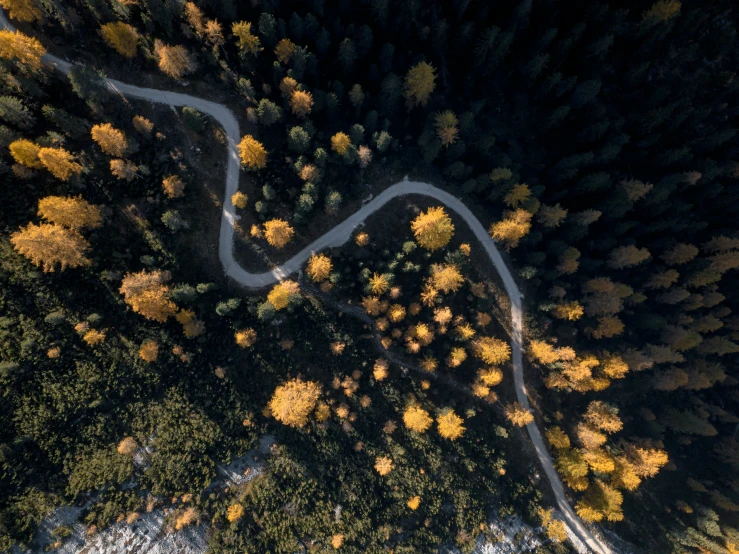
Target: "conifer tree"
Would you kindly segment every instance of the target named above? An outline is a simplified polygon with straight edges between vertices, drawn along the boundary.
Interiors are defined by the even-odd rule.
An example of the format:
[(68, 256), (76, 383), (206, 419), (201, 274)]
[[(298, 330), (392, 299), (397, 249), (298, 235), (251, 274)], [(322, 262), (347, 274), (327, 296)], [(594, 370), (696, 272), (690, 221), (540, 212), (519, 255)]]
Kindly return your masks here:
[(75, 268), (90, 265), (91, 261), (85, 256), (90, 248), (89, 244), (77, 231), (53, 224), (30, 224), (12, 234), (9, 240), (15, 249), (36, 265), (42, 268), (44, 272), (54, 272), (58, 264), (62, 271), (68, 268)]
[(294, 234), (294, 230), (286, 221), (279, 219), (276, 219), (265, 222), (264, 226), (264, 235), (270, 245), (276, 248), (280, 249), (287, 245), (291, 241)]
[(437, 113), (434, 118), (434, 123), (438, 137), (444, 146), (448, 146), (455, 143), (458, 135), (458, 120), (455, 114), (450, 110), (446, 110), (443, 112)]
[(123, 132), (115, 128), (109, 123), (97, 124), (91, 128), (91, 134), (93, 139), (106, 154), (120, 158), (124, 156), (128, 148), (128, 142)]
[(300, 291), (299, 286), (296, 282), (289, 280), (281, 282), (274, 286), (268, 295), (267, 300), (277, 311), (287, 308), (291, 301), (298, 297)]
[[(279, 42), (275, 48), (275, 54), (279, 62), (283, 64), (288, 64), (296, 49), (296, 45), (288, 39), (284, 38)], [(260, 28), (261, 26), (261, 19), (260, 21)]]
[(489, 232), (492, 238), (503, 243), (506, 250), (516, 247), (521, 239), (527, 235), (531, 228), (531, 213), (522, 209), (518, 209), (504, 213), (504, 219), (491, 225)]
[(163, 179), (162, 186), (164, 194), (169, 198), (180, 198), (184, 196), (184, 190), (185, 184), (179, 176), (175, 175), (169, 175)]
[(11, 60), (16, 60), (20, 63), (34, 69), (40, 69), (42, 56), (46, 54), (46, 50), (40, 42), (36, 39), (25, 35), (17, 31), (0, 30), (0, 58)]
[(9, 17), (20, 22), (29, 23), (43, 22), (43, 14), (38, 5), (34, 0), (0, 0), (0, 6), (8, 12)]
[(290, 107), (293, 114), (302, 119), (306, 117), (310, 113), (314, 103), (312, 95), (310, 92), (299, 90), (295, 90), (290, 97)]
[(451, 220), (442, 207), (433, 207), (422, 213), (412, 221), (411, 227), (418, 243), (422, 247), (432, 251), (442, 248), (448, 244), (454, 232), (454, 226)]
[(348, 150), (351, 145), (351, 141), (348, 135), (342, 132), (339, 132), (331, 137), (331, 141), (332, 149), (338, 154), (342, 156), (346, 154)]
[(256, 56), (261, 49), (259, 37), (251, 33), (251, 28), (252, 24), (250, 22), (240, 21), (232, 23), (232, 33), (238, 40), (238, 46), (241, 51), (248, 54)]
[(80, 196), (73, 197), (48, 196), (39, 200), (38, 209), (38, 215), (49, 222), (76, 230), (87, 228), (93, 229), (102, 226), (102, 219), (100, 209), (90, 204)]
[(332, 269), (332, 265), (331, 258), (323, 254), (314, 254), (308, 261), (307, 273), (314, 282), (320, 282), (327, 279)]
[(138, 174), (138, 167), (132, 162), (128, 160), (116, 159), (112, 159), (110, 162), (110, 168), (111, 172), (116, 178), (127, 181), (132, 181)]
[(492, 337), (480, 337), (473, 342), (473, 350), (476, 356), (489, 365), (499, 365), (508, 361), (511, 355), (511, 350), (509, 345), (502, 340)]
[(137, 273), (130, 273), (124, 276), (119, 291), (123, 296), (125, 301), (134, 311), (148, 319), (163, 323), (170, 317), (175, 315), (177, 308), (170, 298), (171, 290), (167, 283), (171, 278), (170, 272), (158, 270), (150, 271), (145, 270)]
[(184, 46), (180, 45), (166, 45), (156, 38), (154, 46), (154, 51), (158, 61), (158, 66), (161, 71), (167, 75), (176, 79), (180, 79), (184, 76), (195, 71), (197, 66), (194, 59)]
[(519, 427), (523, 427), (534, 421), (533, 415), (530, 410), (526, 409), (523, 405), (518, 402), (507, 405), (504, 410), (506, 418), (514, 425)]
[(19, 139), (12, 142), (9, 146), (10, 153), (15, 161), (20, 164), (31, 169), (41, 168), (43, 167), (37, 155), (42, 148), (33, 142), (25, 139)]
[(238, 146), (240, 155), (241, 163), (250, 169), (262, 169), (266, 167), (267, 161), (267, 152), (262, 144), (250, 135), (245, 135), (242, 139)]
[(82, 166), (74, 161), (72, 154), (61, 148), (41, 148), (38, 153), (38, 157), (41, 164), (53, 175), (62, 181), (66, 181), (70, 178), (79, 174), (82, 170)]
[(421, 62), (410, 68), (405, 78), (404, 89), (407, 104), (409, 108), (417, 106), (426, 106), (431, 95), (435, 87), (435, 68), (430, 64), (426, 62)]
[(418, 433), (424, 433), (431, 425), (433, 421), (428, 412), (419, 406), (417, 405), (409, 405), (405, 410), (403, 416), (404, 423), (409, 429)]
[(320, 387), (318, 383), (297, 378), (288, 381), (277, 387), (268, 405), (271, 415), (280, 422), (291, 427), (301, 428), (305, 426), (311, 413), (315, 408), (320, 396)]
[(437, 418), (438, 431), (441, 436), (450, 440), (455, 440), (459, 438), (464, 434), (465, 428), (463, 425), (463, 419), (456, 415), (452, 409), (450, 408), (442, 411), (440, 415)]
[(456, 265), (452, 264), (432, 264), (431, 271), (430, 284), (436, 289), (444, 293), (455, 292), (460, 288), (464, 280)]
[(133, 58), (137, 52), (137, 44), (140, 37), (136, 29), (130, 25), (119, 21), (120, 22), (108, 23), (103, 25), (100, 30), (101, 35), (106, 43), (120, 54), (128, 58)]

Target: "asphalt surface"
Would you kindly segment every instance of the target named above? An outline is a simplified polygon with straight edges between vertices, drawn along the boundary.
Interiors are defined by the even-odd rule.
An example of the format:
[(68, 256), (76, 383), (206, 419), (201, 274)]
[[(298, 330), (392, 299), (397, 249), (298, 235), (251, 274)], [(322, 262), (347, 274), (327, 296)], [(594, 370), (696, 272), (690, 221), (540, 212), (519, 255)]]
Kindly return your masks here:
[[(234, 221), (237, 219), (231, 197), (238, 189), (240, 164), (238, 146), (241, 137), (238, 122), (227, 106), (184, 94), (136, 86), (106, 78), (108, 89), (126, 96), (169, 105), (173, 107), (188, 106), (211, 116), (224, 128), (228, 143), (228, 161), (219, 242), (219, 258), (226, 274), (247, 288), (262, 288), (275, 283), (298, 271), (312, 254), (328, 248), (341, 246), (349, 240), (357, 227), (392, 199), (408, 195), (420, 195), (433, 198), (461, 216), (475, 235), (502, 279), (511, 303), (512, 331), (511, 341), (515, 389), (518, 401), (530, 409), (523, 373), (522, 346), (522, 294), (492, 239), (480, 222), (461, 200), (446, 192), (427, 183), (405, 180), (391, 186), (363, 206), (356, 212), (314, 241), (284, 263), (271, 271), (262, 273), (251, 273), (242, 268), (233, 258)], [(570, 504), (538, 427), (533, 423), (527, 425), (527, 430), (549, 482), (564, 520), (577, 537), (593, 551), (600, 554), (611, 554), (610, 549), (583, 525)], [(73, 64), (46, 53), (42, 61), (64, 74), (68, 73)], [(0, 27), (14, 31), (4, 12), (0, 10)]]

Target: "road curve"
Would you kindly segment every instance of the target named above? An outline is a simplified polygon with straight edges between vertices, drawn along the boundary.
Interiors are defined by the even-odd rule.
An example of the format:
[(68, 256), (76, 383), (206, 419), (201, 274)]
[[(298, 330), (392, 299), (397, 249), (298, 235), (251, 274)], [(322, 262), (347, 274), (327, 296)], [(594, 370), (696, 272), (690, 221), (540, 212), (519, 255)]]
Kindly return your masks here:
[[(230, 197), (238, 190), (240, 163), (237, 145), (241, 139), (238, 121), (226, 106), (185, 94), (139, 87), (111, 79), (106, 79), (106, 85), (110, 90), (129, 97), (172, 106), (189, 106), (213, 117), (223, 128), (227, 137), (228, 155), (226, 183), (219, 239), (219, 258), (226, 274), (247, 288), (261, 288), (279, 281), (298, 270), (314, 252), (343, 245), (350, 239), (354, 230), (371, 215), (393, 199), (407, 195), (421, 195), (437, 200), (459, 215), (473, 232), (501, 277), (511, 302), (513, 374), (517, 398), (526, 408), (530, 408), (523, 375), (522, 346), (522, 295), (491, 237), (473, 213), (456, 197), (427, 183), (405, 180), (390, 186), (348, 218), (314, 241), (284, 263), (271, 271), (257, 274), (246, 271), (233, 258), (233, 243), (235, 211)], [(611, 554), (610, 549), (587, 529), (572, 509), (538, 427), (533, 422), (526, 427), (551, 486), (559, 508), (566, 522), (575, 535), (593, 551), (599, 554)], [(64, 74), (68, 73), (73, 64), (46, 53), (41, 61)], [(14, 31), (3, 10), (0, 10), (0, 27)]]

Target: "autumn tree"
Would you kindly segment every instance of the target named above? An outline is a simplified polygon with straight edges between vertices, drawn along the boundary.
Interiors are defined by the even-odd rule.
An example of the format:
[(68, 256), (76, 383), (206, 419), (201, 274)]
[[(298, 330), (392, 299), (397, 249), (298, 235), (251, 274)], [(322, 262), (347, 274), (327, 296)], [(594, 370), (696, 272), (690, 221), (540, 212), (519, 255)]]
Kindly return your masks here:
[(241, 21), (232, 23), (232, 33), (238, 40), (238, 47), (242, 52), (256, 56), (261, 49), (260, 44), (260, 39), (251, 32), (252, 25), (250, 22)]
[(369, 280), (369, 284), (370, 290), (373, 294), (380, 295), (384, 293), (388, 290), (390, 284), (388, 276), (384, 274), (374, 273)]
[(504, 212), (504, 219), (491, 225), (489, 232), (492, 238), (497, 241), (502, 242), (506, 250), (516, 247), (521, 239), (527, 235), (531, 228), (531, 222), (532, 214), (526, 210), (520, 209), (513, 211)]
[(94, 125), (91, 129), (91, 134), (93, 139), (105, 153), (119, 158), (124, 156), (128, 148), (128, 142), (123, 132), (115, 128), (110, 123)]
[(312, 95), (310, 92), (299, 90), (294, 90), (291, 95), (289, 103), (292, 113), (301, 118), (305, 118), (310, 113), (314, 103)]
[(250, 135), (245, 135), (241, 140), (238, 146), (241, 163), (250, 169), (262, 169), (266, 167), (267, 161), (267, 152), (262, 144)]
[(156, 361), (159, 351), (159, 346), (157, 342), (153, 340), (146, 340), (141, 346), (138, 353), (140, 358), (146, 362), (149, 363)]
[(124, 297), (124, 301), (137, 313), (148, 319), (163, 323), (177, 312), (177, 306), (170, 300), (171, 290), (167, 284), (171, 277), (170, 272), (158, 270), (149, 271), (145, 270), (137, 273), (128, 273), (123, 279), (119, 291)]
[(141, 134), (146, 136), (150, 135), (153, 129), (154, 125), (150, 120), (140, 115), (137, 115), (132, 118), (132, 123), (136, 131)]
[(78, 230), (85, 228), (99, 228), (102, 224), (102, 219), (100, 209), (84, 200), (81, 196), (73, 197), (48, 196), (39, 200), (38, 209), (38, 215), (49, 222), (73, 229)]
[(584, 313), (584, 308), (580, 303), (576, 301), (562, 303), (556, 305), (552, 313), (556, 318), (571, 321), (575, 321), (581, 318)]
[(375, 463), (375, 469), (379, 475), (384, 476), (388, 474), (392, 471), (393, 467), (393, 463), (391, 458), (387, 457), (377, 457)]
[(424, 433), (431, 425), (433, 421), (428, 412), (419, 406), (417, 405), (409, 405), (405, 410), (403, 416), (404, 425), (410, 429), (418, 433)]
[(607, 265), (612, 268), (616, 269), (620, 269), (640, 264), (648, 260), (652, 256), (646, 248), (640, 249), (633, 245), (617, 247), (610, 253)]
[(540, 364), (547, 365), (555, 362), (559, 360), (559, 356), (555, 348), (544, 341), (532, 340), (529, 345), (528, 352), (533, 359)]
[(499, 339), (492, 337), (480, 337), (473, 342), (473, 351), (475, 355), (489, 365), (499, 365), (508, 361), (511, 355), (511, 348), (507, 343)]
[(185, 184), (179, 176), (175, 175), (170, 175), (163, 178), (162, 185), (163, 191), (166, 196), (173, 199), (183, 197)]
[(614, 433), (619, 431), (623, 428), (623, 424), (618, 416), (618, 409), (613, 405), (600, 401), (591, 401), (583, 418), (588, 424), (607, 433)]
[(41, 58), (46, 54), (46, 50), (40, 42), (36, 39), (23, 34), (18, 31), (0, 30), (0, 58), (11, 60), (16, 60), (20, 63), (34, 69), (41, 69)]
[(552, 206), (542, 205), (537, 215), (537, 219), (544, 227), (553, 228), (558, 227), (563, 222), (567, 215), (568, 211), (560, 206), (560, 204), (556, 204)]
[(665, 22), (679, 15), (681, 8), (681, 2), (678, 0), (658, 0), (644, 13), (643, 18), (646, 21), (652, 21)]
[(348, 135), (342, 132), (339, 132), (331, 137), (331, 145), (333, 150), (338, 154), (342, 156), (346, 154), (348, 150), (351, 145), (351, 141)]
[(430, 284), (436, 289), (445, 293), (455, 292), (460, 288), (464, 281), (464, 279), (455, 264), (433, 264), (431, 268)]
[(274, 286), (268, 295), (267, 300), (278, 311), (287, 307), (293, 299), (295, 299), (299, 294), (299, 285), (295, 281), (285, 280)]
[(266, 239), (270, 245), (278, 249), (285, 247), (292, 239), (294, 234), (294, 230), (286, 221), (279, 219), (274, 219), (264, 223), (264, 234)]
[(29, 140), (25, 139), (19, 139), (10, 143), (9, 148), (11, 155), (16, 162), (26, 167), (33, 169), (42, 168), (43, 166), (38, 157), (41, 147)]
[(534, 418), (530, 410), (526, 408), (519, 402), (515, 402), (508, 405), (504, 409), (506, 418), (515, 426), (523, 427), (534, 421)]
[(244, 506), (239, 503), (234, 503), (229, 506), (227, 510), (226, 518), (230, 523), (234, 523), (240, 520), (243, 516), (245, 512)]
[(53, 175), (62, 181), (66, 181), (82, 172), (82, 166), (74, 161), (74, 156), (70, 153), (62, 148), (56, 148), (47, 147), (39, 149), (38, 157), (41, 164)]
[(463, 435), (465, 428), (463, 425), (463, 419), (456, 415), (450, 407), (449, 409), (443, 410), (437, 418), (438, 431), (441, 436), (450, 440), (455, 440), (459, 438)]
[(438, 113), (434, 116), (434, 125), (436, 129), (437, 135), (443, 145), (448, 146), (455, 143), (458, 135), (458, 120), (455, 114), (450, 110), (445, 110), (445, 111)]
[(293, 55), (296, 49), (296, 45), (291, 41), (289, 39), (283, 38), (277, 44), (274, 51), (277, 58), (280, 63), (285, 64), (289, 62)]
[(514, 184), (510, 191), (504, 196), (504, 203), (510, 208), (517, 208), (524, 204), (531, 197), (532, 193), (527, 184)]
[(315, 282), (320, 282), (327, 279), (332, 269), (332, 263), (331, 258), (324, 254), (313, 254), (308, 261), (307, 272), (311, 279)]
[(43, 13), (36, 2), (33, 0), (0, 0), (0, 6), (8, 12), (9, 17), (18, 21), (28, 23), (43, 22)]
[(128, 58), (133, 58), (137, 52), (137, 45), (140, 35), (134, 27), (128, 24), (118, 21), (119, 22), (107, 23), (101, 26), (100, 32), (105, 42), (120, 54)]
[(129, 160), (117, 159), (111, 159), (109, 165), (112, 175), (121, 180), (131, 181), (138, 176), (138, 168), (135, 163)]
[(117, 446), (117, 452), (124, 456), (133, 456), (136, 452), (138, 450), (139, 446), (137, 442), (134, 438), (129, 436), (120, 441), (120, 442)]
[(305, 426), (311, 413), (314, 409), (320, 396), (320, 387), (318, 383), (297, 378), (288, 381), (277, 387), (268, 405), (271, 415), (285, 425), (299, 428)]
[(193, 58), (183, 45), (178, 45), (173, 46), (164, 44), (157, 38), (154, 44), (154, 52), (157, 57), (159, 69), (167, 75), (176, 79), (180, 79), (184, 76), (196, 70), (196, 64)]
[(418, 244), (424, 248), (433, 251), (441, 248), (447, 245), (453, 236), (454, 230), (454, 226), (450, 218), (442, 207), (433, 207), (422, 213), (413, 220), (411, 227)]
[(435, 87), (435, 78), (436, 80), (435, 68), (427, 62), (421, 62), (410, 68), (405, 78), (404, 89), (407, 104), (409, 108), (417, 106), (426, 106), (431, 95)]
[(252, 328), (237, 330), (234, 336), (236, 344), (242, 348), (248, 348), (252, 346), (256, 343), (257, 335), (256, 331)]
[(11, 234), (10, 241), (16, 250), (36, 265), (42, 267), (44, 272), (53, 272), (58, 264), (62, 271), (68, 268), (75, 268), (90, 265), (91, 261), (85, 256), (90, 248), (89, 244), (77, 231), (53, 224), (28, 224), (27, 226)]
[(242, 209), (246, 208), (248, 201), (248, 197), (244, 192), (238, 191), (231, 196), (231, 204), (238, 209)]

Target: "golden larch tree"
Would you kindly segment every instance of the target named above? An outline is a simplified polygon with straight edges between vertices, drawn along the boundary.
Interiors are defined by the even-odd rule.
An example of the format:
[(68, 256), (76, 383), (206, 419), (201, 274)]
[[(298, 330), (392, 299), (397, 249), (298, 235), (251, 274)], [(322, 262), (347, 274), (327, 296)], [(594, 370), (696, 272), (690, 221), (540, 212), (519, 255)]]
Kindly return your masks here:
[(11, 155), (16, 162), (26, 167), (33, 169), (43, 168), (43, 166), (38, 157), (41, 147), (29, 140), (25, 139), (19, 139), (10, 143), (9, 148)]
[(311, 111), (314, 101), (311, 93), (307, 91), (296, 90), (291, 93), (289, 104), (292, 112), (299, 118), (305, 118)]
[(277, 311), (286, 308), (293, 299), (300, 294), (300, 289), (298, 283), (290, 280), (286, 280), (279, 283), (272, 288), (267, 297), (267, 301), (271, 303)]
[(455, 114), (450, 109), (436, 114), (434, 119), (434, 123), (438, 137), (443, 145), (447, 147), (457, 141), (456, 140), (458, 135), (458, 120)]
[(140, 36), (137, 30), (132, 26), (123, 22), (119, 22), (108, 23), (101, 26), (100, 32), (105, 42), (116, 51), (120, 54), (128, 58), (133, 58), (137, 52), (137, 44)]
[(137, 115), (132, 118), (132, 123), (136, 131), (141, 134), (146, 136), (150, 135), (153, 129), (154, 125), (150, 120), (140, 115)]
[(277, 387), (268, 405), (271, 415), (285, 425), (298, 428), (304, 426), (308, 421), (308, 417), (317, 404), (321, 391), (318, 383), (310, 381), (303, 381), (300, 377), (286, 382)]
[(280, 63), (287, 64), (290, 60), (295, 51), (296, 46), (293, 42), (288, 39), (284, 38), (279, 41), (274, 51), (277, 58)]
[(504, 219), (491, 225), (489, 233), (494, 240), (502, 242), (506, 250), (516, 247), (521, 239), (527, 235), (531, 228), (531, 222), (532, 214), (526, 210), (520, 209), (513, 211), (504, 212)]
[(555, 348), (544, 341), (532, 340), (529, 345), (528, 352), (532, 359), (540, 364), (547, 365), (555, 362), (559, 360), (559, 356)]
[(109, 123), (97, 124), (91, 128), (91, 135), (93, 139), (105, 153), (119, 158), (124, 156), (128, 148), (127, 140), (123, 132), (115, 128)]
[(525, 426), (534, 421), (534, 418), (530, 410), (526, 409), (520, 402), (515, 402), (506, 406), (504, 411), (506, 417), (513, 425), (521, 427)]
[(404, 412), (403, 417), (404, 424), (410, 429), (419, 433), (424, 433), (431, 425), (433, 421), (428, 412), (419, 406), (417, 405), (409, 405)]
[(238, 191), (231, 196), (231, 202), (236, 209), (242, 209), (246, 208), (248, 201), (248, 197), (244, 192)]
[(344, 543), (345, 537), (343, 534), (339, 533), (332, 535), (331, 543), (332, 547), (337, 550), (342, 547)]
[(457, 416), (451, 408), (442, 411), (440, 415), (437, 418), (437, 424), (439, 433), (441, 436), (450, 440), (455, 440), (461, 437), (465, 433), (464, 421), (461, 417)]
[(420, 496), (415, 496), (410, 498), (407, 502), (407, 507), (413, 511), (415, 511), (420, 505), (421, 500)]
[(0, 58), (11, 60), (16, 60), (20, 63), (35, 69), (41, 69), (41, 59), (46, 53), (45, 47), (36, 39), (23, 34), (18, 31), (0, 30)]
[(627, 245), (629, 246), (616, 247), (610, 254), (607, 263), (608, 266), (615, 269), (620, 269), (640, 264), (650, 259), (652, 254), (645, 248), (639, 248), (633, 245)]
[(90, 245), (77, 231), (52, 224), (28, 224), (27, 226), (12, 234), (9, 240), (15, 249), (36, 265), (42, 267), (44, 272), (53, 272), (58, 264), (62, 271), (68, 268), (75, 268), (90, 265), (91, 261), (84, 255), (90, 250)]
[(564, 221), (568, 214), (568, 210), (561, 207), (562, 206), (558, 203), (552, 206), (542, 205), (537, 215), (537, 219), (544, 227), (551, 228), (556, 228)]
[(621, 420), (618, 416), (618, 408), (612, 405), (601, 401), (591, 401), (583, 418), (588, 424), (607, 433), (614, 433), (619, 431), (623, 428), (623, 424)]
[(432, 65), (426, 62), (421, 62), (410, 68), (405, 78), (404, 87), (404, 93), (407, 105), (410, 108), (417, 106), (426, 106), (431, 95), (435, 88), (435, 82), (436, 78), (435, 69)]
[(245, 512), (244, 506), (239, 503), (231, 504), (227, 510), (227, 519), (230, 523), (234, 523), (241, 519)]
[(512, 189), (508, 192), (504, 198), (504, 203), (510, 208), (517, 208), (526, 202), (531, 197), (532, 193), (527, 184), (518, 183), (513, 185)]
[(245, 135), (241, 140), (238, 146), (241, 163), (249, 169), (262, 169), (266, 167), (267, 161), (267, 152), (263, 145), (251, 135)]
[(351, 145), (351, 141), (350, 137), (346, 134), (342, 132), (339, 132), (331, 137), (331, 144), (332, 148), (336, 153), (340, 155), (344, 155), (347, 151)]
[(175, 314), (175, 320), (182, 325), (184, 334), (188, 338), (194, 338), (201, 335), (205, 332), (205, 325), (203, 321), (199, 320), (193, 310), (182, 309), (182, 310)]
[(388, 290), (389, 286), (389, 280), (387, 276), (383, 274), (374, 273), (369, 279), (369, 283), (370, 289), (373, 294), (380, 295), (384, 293)]
[(499, 339), (492, 337), (480, 337), (473, 342), (473, 351), (475, 355), (489, 365), (499, 365), (508, 361), (511, 355), (511, 348), (507, 343)]
[(256, 343), (257, 335), (256, 331), (252, 328), (245, 329), (239, 330), (235, 332), (235, 340), (236, 344), (242, 348), (248, 348), (252, 346)]
[(117, 159), (111, 159), (109, 165), (111, 173), (114, 176), (118, 179), (127, 181), (128, 182), (132, 181), (138, 174), (138, 168), (135, 163), (129, 160)]
[(0, 6), (8, 12), (9, 17), (18, 21), (28, 23), (43, 22), (43, 13), (35, 0), (0, 0)]
[(584, 308), (580, 303), (576, 301), (558, 304), (556, 304), (553, 314), (556, 318), (571, 321), (575, 321), (581, 318), (584, 313)]
[(166, 196), (171, 199), (183, 197), (185, 185), (182, 179), (176, 175), (171, 175), (163, 178), (162, 185), (163, 191)]
[(137, 442), (134, 438), (129, 436), (123, 439), (117, 446), (117, 450), (119, 454), (126, 456), (133, 456), (136, 452), (138, 450), (139, 446)]
[(157, 342), (153, 340), (146, 340), (141, 346), (138, 353), (140, 358), (146, 362), (151, 363), (155, 361), (158, 357), (159, 350), (159, 346)]
[(102, 226), (102, 216), (99, 208), (87, 202), (81, 196), (75, 197), (48, 196), (39, 200), (38, 209), (38, 215), (49, 222), (73, 229), (78, 230), (86, 228), (94, 229)]
[(264, 223), (264, 234), (266, 239), (270, 245), (278, 249), (280, 249), (287, 245), (292, 239), (294, 235), (294, 230), (286, 221), (279, 219), (274, 219)]
[(451, 239), (454, 233), (454, 226), (450, 218), (442, 207), (433, 207), (422, 213), (413, 220), (411, 227), (417, 242), (422, 247), (432, 251), (439, 249), (447, 245)]
[(78, 163), (74, 161), (74, 156), (70, 153), (62, 148), (47, 148), (39, 149), (38, 156), (39, 160), (44, 167), (53, 175), (62, 181), (66, 181), (82, 172), (82, 166)]
[(206, 38), (213, 46), (214, 50), (223, 45), (224, 42), (222, 25), (216, 20), (209, 20), (205, 25), (204, 33)]
[(191, 55), (183, 45), (166, 45), (156, 38), (154, 46), (155, 55), (157, 56), (159, 69), (164, 73), (176, 79), (180, 79), (185, 75), (193, 72), (196, 68), (196, 63)]
[(430, 283), (432, 287), (445, 293), (456, 292), (465, 281), (455, 264), (432, 264), (431, 269)]
[(385, 379), (388, 375), (389, 363), (386, 359), (380, 358), (375, 361), (373, 368), (373, 376), (375, 380), (379, 382)]
[(240, 21), (232, 23), (232, 33), (238, 40), (238, 46), (241, 51), (253, 55), (257, 55), (260, 50), (260, 40), (257, 35), (251, 33), (252, 24), (250, 22)]
[(332, 269), (332, 262), (330, 257), (324, 254), (313, 254), (308, 262), (307, 272), (313, 282), (320, 282), (328, 278)]
[(171, 290), (167, 284), (171, 277), (170, 272), (158, 270), (149, 271), (145, 270), (137, 273), (130, 273), (124, 276), (119, 292), (124, 296), (124, 301), (137, 313), (149, 319), (162, 323), (177, 312), (177, 307), (170, 299)]
[(384, 476), (388, 474), (392, 471), (393, 467), (393, 462), (391, 458), (387, 457), (377, 457), (375, 463), (374, 467), (379, 475)]
[(552, 447), (558, 450), (570, 448), (571, 444), (570, 440), (567, 434), (558, 426), (554, 426), (546, 431), (546, 435), (547, 439)]

